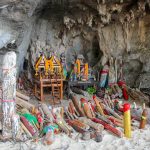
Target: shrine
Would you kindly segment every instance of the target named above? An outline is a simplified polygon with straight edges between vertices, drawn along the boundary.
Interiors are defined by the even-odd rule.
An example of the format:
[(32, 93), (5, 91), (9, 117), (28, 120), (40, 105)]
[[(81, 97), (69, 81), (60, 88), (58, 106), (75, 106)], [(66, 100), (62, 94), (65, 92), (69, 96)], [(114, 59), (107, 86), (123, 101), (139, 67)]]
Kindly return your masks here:
[(35, 87), (35, 95), (37, 98), (38, 96), (41, 101), (44, 101), (44, 88), (49, 87), (52, 89), (49, 92), (49, 94), (52, 96), (53, 102), (54, 105), (56, 100), (58, 100), (60, 104), (63, 97), (63, 69), (61, 64), (59, 60), (56, 56), (52, 55), (49, 59), (44, 56), (46, 55), (42, 54), (40, 54), (42, 55), (38, 58), (36, 63), (35, 64), (35, 72), (36, 70), (35, 77), (35, 81), (34, 79)]

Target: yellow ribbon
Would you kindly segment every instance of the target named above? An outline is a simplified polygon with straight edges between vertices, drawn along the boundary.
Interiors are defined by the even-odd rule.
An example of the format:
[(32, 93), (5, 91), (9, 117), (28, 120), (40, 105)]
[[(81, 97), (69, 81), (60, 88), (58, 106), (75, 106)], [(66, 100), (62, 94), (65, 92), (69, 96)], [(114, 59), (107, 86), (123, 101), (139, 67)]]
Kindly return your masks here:
[(148, 119), (144, 116), (140, 117), (144, 120)]

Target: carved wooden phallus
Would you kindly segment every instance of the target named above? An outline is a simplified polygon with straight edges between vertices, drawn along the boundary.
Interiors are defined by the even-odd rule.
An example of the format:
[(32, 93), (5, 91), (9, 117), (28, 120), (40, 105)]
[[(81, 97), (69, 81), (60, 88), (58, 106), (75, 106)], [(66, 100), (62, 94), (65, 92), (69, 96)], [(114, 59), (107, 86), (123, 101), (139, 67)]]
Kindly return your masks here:
[(19, 117), (16, 115), (15, 110), (16, 112), (15, 108), (16, 90), (16, 56), (15, 52), (7, 52), (4, 56), (2, 67), (2, 103), (2, 110), (3, 114), (2, 127), (2, 134), (4, 138), (15, 138), (19, 129)]

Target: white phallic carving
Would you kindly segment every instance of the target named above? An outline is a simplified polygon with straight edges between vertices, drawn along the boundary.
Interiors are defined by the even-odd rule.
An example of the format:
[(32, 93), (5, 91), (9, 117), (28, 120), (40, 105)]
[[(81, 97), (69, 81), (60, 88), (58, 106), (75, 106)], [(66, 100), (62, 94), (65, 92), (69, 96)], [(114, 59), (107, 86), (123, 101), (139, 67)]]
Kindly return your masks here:
[(19, 119), (19, 118), (15, 113), (15, 108), (16, 90), (16, 56), (15, 52), (9, 52), (4, 55), (4, 57), (2, 67), (2, 107), (3, 117), (2, 126), (3, 128), (2, 133), (3, 137), (7, 138), (11, 138), (11, 137), (15, 138), (16, 135), (19, 128), (19, 121), (15, 121)]

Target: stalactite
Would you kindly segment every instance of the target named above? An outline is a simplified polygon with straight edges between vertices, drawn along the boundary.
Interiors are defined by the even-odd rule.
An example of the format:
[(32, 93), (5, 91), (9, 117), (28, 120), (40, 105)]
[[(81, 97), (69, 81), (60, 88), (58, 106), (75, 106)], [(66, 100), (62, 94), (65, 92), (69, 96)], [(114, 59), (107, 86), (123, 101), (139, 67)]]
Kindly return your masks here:
[(145, 42), (145, 27), (143, 19), (140, 19), (139, 22), (139, 28), (138, 32), (140, 40), (141, 43)]
[(111, 57), (109, 59), (109, 66), (110, 64), (109, 69), (109, 85), (114, 84), (116, 79), (115, 74), (115, 70), (114, 65), (115, 67), (114, 63), (114, 59), (115, 58)]
[(100, 2), (100, 0), (97, 0), (98, 5)]
[(129, 52), (130, 52), (130, 47), (131, 49), (130, 44), (130, 37), (129, 24), (130, 23), (126, 22), (124, 24), (125, 38), (126, 51)]
[(102, 0), (102, 3), (105, 4), (105, 0)]
[(99, 42), (104, 41), (104, 43), (103, 44), (101, 43), (98, 45), (104, 45), (102, 47), (102, 51), (105, 56), (108, 56), (109, 55), (109, 51), (108, 47), (107, 42), (103, 33), (103, 31), (101, 27), (99, 29)]

